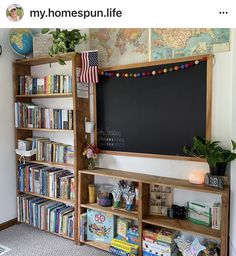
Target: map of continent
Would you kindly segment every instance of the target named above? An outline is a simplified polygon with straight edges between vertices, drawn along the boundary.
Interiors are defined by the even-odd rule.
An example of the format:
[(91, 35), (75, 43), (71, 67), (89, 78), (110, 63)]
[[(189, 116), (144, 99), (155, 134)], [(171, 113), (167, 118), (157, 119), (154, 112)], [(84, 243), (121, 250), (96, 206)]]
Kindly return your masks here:
[(130, 28), (124, 28), (120, 29), (114, 28), (105, 28), (101, 29), (90, 29), (90, 49), (97, 49), (99, 53), (99, 67), (107, 67), (111, 66), (127, 64), (139, 62), (143, 62), (148, 60), (148, 29), (142, 29), (138, 28), (134, 29)]
[(188, 29), (182, 29), (178, 28), (174, 29), (163, 29), (155, 28), (151, 30), (151, 56), (152, 60), (163, 59), (177, 58), (211, 53), (221, 52), (230, 50), (230, 30), (223, 28), (210, 28)]

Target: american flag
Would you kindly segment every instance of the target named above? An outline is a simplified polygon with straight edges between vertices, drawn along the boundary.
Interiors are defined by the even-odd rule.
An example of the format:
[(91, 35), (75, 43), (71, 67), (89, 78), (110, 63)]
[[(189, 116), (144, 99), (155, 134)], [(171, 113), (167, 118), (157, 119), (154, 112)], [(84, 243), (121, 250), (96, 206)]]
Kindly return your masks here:
[(85, 83), (97, 83), (98, 81), (98, 54), (97, 50), (93, 51), (90, 51), (82, 52), (81, 55), (82, 64), (80, 78), (80, 82)]

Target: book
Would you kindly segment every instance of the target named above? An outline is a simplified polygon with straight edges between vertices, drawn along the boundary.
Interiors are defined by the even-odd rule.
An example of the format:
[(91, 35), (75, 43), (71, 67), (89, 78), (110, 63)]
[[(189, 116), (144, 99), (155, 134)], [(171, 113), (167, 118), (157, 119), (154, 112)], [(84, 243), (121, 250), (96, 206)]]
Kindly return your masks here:
[(101, 212), (94, 210), (88, 209), (87, 212), (87, 240), (98, 241), (100, 241), (106, 243), (111, 243), (111, 242), (114, 237), (115, 232), (114, 231), (114, 224), (115, 218), (112, 214)]

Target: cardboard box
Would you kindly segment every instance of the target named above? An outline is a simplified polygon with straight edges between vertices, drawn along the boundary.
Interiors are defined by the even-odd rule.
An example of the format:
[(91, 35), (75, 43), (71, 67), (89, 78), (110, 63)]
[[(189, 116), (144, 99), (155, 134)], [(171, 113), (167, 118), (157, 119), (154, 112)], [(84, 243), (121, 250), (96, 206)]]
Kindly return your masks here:
[(138, 245), (126, 242), (127, 241), (117, 239), (117, 238), (113, 239), (112, 239), (111, 243), (111, 247), (112, 245), (113, 247), (121, 250), (127, 253), (129, 253), (133, 254), (138, 255)]

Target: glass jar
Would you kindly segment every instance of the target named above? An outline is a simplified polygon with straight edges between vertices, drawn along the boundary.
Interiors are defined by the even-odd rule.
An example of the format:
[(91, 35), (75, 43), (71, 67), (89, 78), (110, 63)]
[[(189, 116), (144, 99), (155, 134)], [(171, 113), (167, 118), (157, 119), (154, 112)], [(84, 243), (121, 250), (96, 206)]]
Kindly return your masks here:
[(102, 185), (98, 185), (97, 192), (97, 201), (98, 205), (106, 207), (111, 206), (112, 206), (112, 199), (113, 199), (112, 195), (113, 185), (109, 184), (100, 184)]

